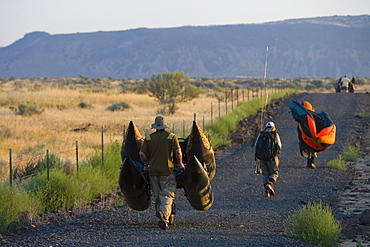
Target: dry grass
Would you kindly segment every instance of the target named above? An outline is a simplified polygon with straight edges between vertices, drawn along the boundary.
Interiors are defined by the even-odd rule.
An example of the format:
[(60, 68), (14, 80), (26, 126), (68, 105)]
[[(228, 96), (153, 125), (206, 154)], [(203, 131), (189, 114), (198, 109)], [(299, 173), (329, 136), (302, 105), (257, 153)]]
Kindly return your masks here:
[[(51, 88), (36, 91), (27, 89), (15, 90), (11, 88), (3, 88), (0, 92), (0, 142), (1, 146), (0, 153), (0, 164), (8, 164), (9, 149), (12, 149), (14, 166), (27, 166), (25, 151), (37, 146), (49, 151), (57, 154), (64, 160), (75, 161), (75, 145), (77, 140), (79, 144), (79, 159), (82, 160), (90, 156), (95, 150), (101, 146), (101, 128), (104, 127), (104, 143), (108, 144), (117, 141), (121, 142), (123, 138), (123, 132), (124, 126), (128, 126), (129, 121), (133, 121), (143, 136), (146, 128), (151, 132), (150, 127), (154, 120), (159, 104), (151, 97), (147, 95), (128, 93), (119, 93), (113, 90), (109, 92), (94, 92), (87, 90), (78, 90)], [(179, 105), (179, 109), (174, 115), (166, 116), (167, 122), (178, 135), (182, 137), (184, 121), (187, 131), (190, 127), (195, 113), (197, 113), (199, 123), (202, 127), (203, 119), (210, 122), (211, 116), (211, 103), (216, 107), (217, 99), (203, 95), (199, 98)], [(26, 116), (16, 115), (8, 106), (16, 106), (28, 102), (36, 102), (45, 110), (41, 115)], [(130, 102), (131, 108), (123, 111), (107, 111), (109, 105), (122, 101)], [(93, 108), (85, 109), (78, 108), (78, 104), (83, 101), (91, 104)], [(57, 105), (65, 105), (67, 110), (58, 110)], [(87, 126), (87, 131), (73, 131)]]

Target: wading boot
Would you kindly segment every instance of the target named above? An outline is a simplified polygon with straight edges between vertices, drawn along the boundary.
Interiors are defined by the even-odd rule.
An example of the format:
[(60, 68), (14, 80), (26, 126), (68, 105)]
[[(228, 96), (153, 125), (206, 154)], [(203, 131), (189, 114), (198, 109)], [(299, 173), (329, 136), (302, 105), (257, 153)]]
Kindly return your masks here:
[(265, 189), (266, 193), (270, 194), (269, 195), (268, 197), (271, 195), (275, 195), (275, 192), (272, 185), (274, 184), (270, 181), (271, 182), (269, 182), (265, 185)]
[(161, 211), (158, 211), (156, 214), (156, 216), (158, 220), (158, 225), (162, 230), (166, 230), (164, 229), (168, 228), (168, 223), (167, 223), (163, 214)]
[(316, 167), (314, 163), (314, 157), (309, 157), (311, 158), (307, 158), (307, 167), (314, 169), (316, 169)]

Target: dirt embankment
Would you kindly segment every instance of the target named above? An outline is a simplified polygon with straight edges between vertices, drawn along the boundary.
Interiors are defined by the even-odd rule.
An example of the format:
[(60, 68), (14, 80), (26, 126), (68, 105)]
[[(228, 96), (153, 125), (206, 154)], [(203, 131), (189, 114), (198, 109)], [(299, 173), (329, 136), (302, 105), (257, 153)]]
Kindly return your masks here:
[[(284, 230), (284, 222), (289, 215), (302, 205), (311, 202), (322, 202), (331, 206), (337, 220), (341, 222), (343, 227), (342, 238), (355, 238), (359, 231), (363, 231), (362, 226), (355, 227), (355, 220), (360, 211), (347, 216), (339, 199), (356, 176), (357, 172), (351, 168), (345, 171), (326, 168), (324, 163), (337, 157), (345, 146), (363, 142), (365, 133), (369, 134), (369, 119), (354, 117), (357, 110), (369, 107), (369, 94), (334, 94), (302, 94), (288, 97), (277, 105), (271, 120), (275, 122), (282, 141), (280, 176), (275, 186), (276, 195), (269, 198), (265, 198), (261, 178), (254, 173), (254, 150), (251, 146), (252, 136), (245, 136), (242, 143), (236, 144), (217, 153), (217, 170), (215, 178), (211, 181), (215, 199), (212, 207), (206, 211), (195, 211), (187, 201), (182, 190), (178, 190), (176, 201), (177, 209), (175, 224), (165, 231), (158, 228), (153, 206), (142, 212), (133, 211), (126, 206), (108, 208), (80, 215), (67, 220), (56, 218), (48, 225), (37, 225), (33, 227), (27, 227), (15, 234), (5, 237), (0, 241), (6, 246), (161, 246), (309, 246), (285, 235)], [(327, 112), (337, 126), (337, 140), (333, 147), (319, 154), (316, 163), (317, 169), (307, 169), (305, 159), (299, 154), (296, 124), (290, 114), (288, 105), (291, 100), (301, 102), (305, 100), (310, 101), (316, 110)], [(119, 167), (117, 163), (117, 175)]]

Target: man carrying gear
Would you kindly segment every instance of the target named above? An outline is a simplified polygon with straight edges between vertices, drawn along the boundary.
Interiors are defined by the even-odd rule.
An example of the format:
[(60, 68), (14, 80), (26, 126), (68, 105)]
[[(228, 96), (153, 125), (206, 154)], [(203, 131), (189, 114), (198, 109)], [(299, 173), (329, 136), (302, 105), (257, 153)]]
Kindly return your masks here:
[(345, 75), (344, 76), (340, 81), (341, 90), (344, 90), (345, 93), (347, 93), (349, 85), (350, 87), (350, 84), (353, 88), (353, 84), (349, 78)]
[(144, 142), (139, 153), (141, 159), (144, 165), (144, 172), (149, 172), (151, 187), (154, 195), (155, 203), (156, 216), (158, 219), (158, 224), (161, 229), (165, 230), (168, 226), (173, 204), (173, 200), (175, 199), (176, 183), (176, 179), (174, 174), (173, 151), (175, 154), (178, 162), (177, 167), (180, 169), (184, 169), (184, 165), (182, 163), (182, 154), (180, 145), (176, 135), (165, 130), (166, 128), (170, 128), (166, 124), (162, 116), (156, 116), (155, 122), (151, 127), (157, 130), (145, 138)]

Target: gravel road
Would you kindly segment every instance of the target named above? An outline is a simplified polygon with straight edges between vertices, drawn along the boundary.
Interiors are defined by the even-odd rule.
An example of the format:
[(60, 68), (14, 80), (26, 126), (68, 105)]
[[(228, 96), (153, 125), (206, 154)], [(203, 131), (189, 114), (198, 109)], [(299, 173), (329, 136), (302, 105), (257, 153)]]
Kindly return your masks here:
[[(251, 146), (251, 138), (242, 144), (237, 144), (216, 153), (217, 171), (212, 183), (214, 194), (214, 204), (208, 211), (197, 211), (192, 208), (185, 197), (182, 189), (177, 189), (175, 224), (165, 231), (159, 228), (155, 217), (153, 203), (147, 211), (139, 212), (131, 210), (126, 206), (116, 207), (106, 210), (100, 210), (41, 226), (25, 228), (14, 234), (4, 237), (2, 242), (3, 246), (310, 246), (284, 235), (284, 220), (306, 202), (322, 202), (331, 206), (337, 220), (341, 220), (341, 214), (335, 214), (338, 195), (351, 178), (351, 172), (325, 168), (325, 163), (335, 158), (343, 147), (359, 141), (360, 131), (369, 120), (354, 117), (357, 110), (369, 103), (369, 94), (309, 94), (305, 93), (285, 98), (275, 111), (274, 121), (283, 144), (281, 155), (280, 176), (275, 186), (276, 195), (269, 198), (264, 197), (262, 178), (254, 173), (254, 150)], [(299, 153), (296, 123), (290, 115), (288, 104), (293, 100), (300, 102), (306, 100), (311, 102), (316, 111), (326, 111), (337, 126), (337, 140), (333, 147), (319, 154), (316, 163), (317, 169), (306, 168), (306, 161)], [(342, 237), (346, 237), (345, 231)]]

